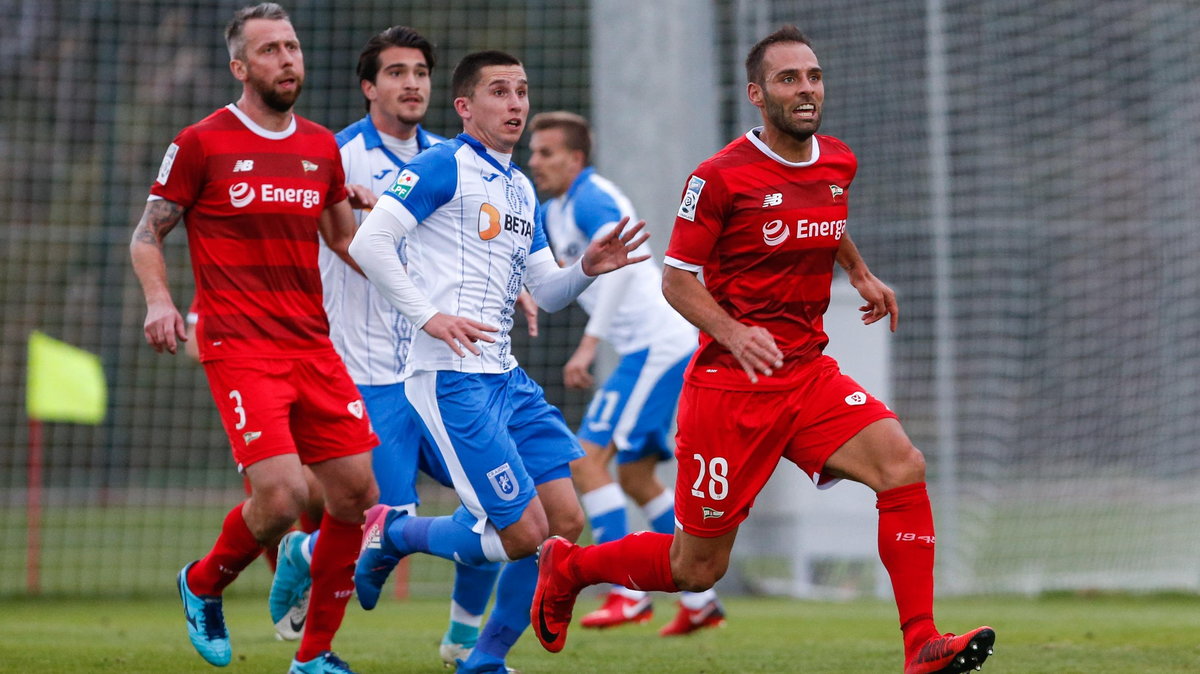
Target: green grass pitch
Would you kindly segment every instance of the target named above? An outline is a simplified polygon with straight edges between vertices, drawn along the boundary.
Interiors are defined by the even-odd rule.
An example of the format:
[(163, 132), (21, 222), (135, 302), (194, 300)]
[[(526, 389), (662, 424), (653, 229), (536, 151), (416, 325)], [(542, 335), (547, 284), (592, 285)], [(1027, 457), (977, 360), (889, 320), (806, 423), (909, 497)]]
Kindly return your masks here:
[[(659, 639), (655, 630), (670, 618), (675, 606), (669, 596), (657, 597), (655, 619), (649, 624), (593, 633), (574, 626), (565, 652), (554, 655), (544, 652), (530, 633), (525, 635), (511, 654), (509, 664), (528, 674), (559, 672), (596, 673), (891, 672), (901, 671), (901, 647), (892, 604), (880, 601), (833, 603), (782, 599), (730, 598), (725, 602), (730, 616), (727, 627), (681, 638)], [(216, 670), (202, 661), (187, 642), (179, 602), (167, 577), (161, 596), (126, 600), (19, 599), (0, 601), (0, 672), (197, 673), (224, 671), (230, 674), (283, 673), (295, 646), (275, 640), (266, 612), (265, 599), (235, 592), (226, 601), (226, 613), (233, 640), (234, 660), (228, 669)], [(998, 630), (996, 654), (985, 665), (984, 672), (1079, 674), (1200, 672), (1200, 599), (1190, 596), (1060, 596), (1044, 598), (956, 598), (937, 602), (941, 628), (965, 630), (984, 620)], [(374, 612), (363, 612), (352, 602), (335, 646), (360, 674), (443, 673), (435, 650), (446, 620), (446, 601), (425, 599), (400, 602), (387, 597)], [(596, 606), (594, 598), (584, 597), (577, 614)]]

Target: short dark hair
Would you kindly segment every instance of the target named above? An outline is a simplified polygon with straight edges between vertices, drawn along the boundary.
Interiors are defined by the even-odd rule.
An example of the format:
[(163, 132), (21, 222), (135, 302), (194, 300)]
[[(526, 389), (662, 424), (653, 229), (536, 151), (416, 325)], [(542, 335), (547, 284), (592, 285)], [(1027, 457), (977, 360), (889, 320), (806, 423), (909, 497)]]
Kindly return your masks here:
[(468, 54), (456, 65), (452, 77), (452, 94), (454, 98), (469, 97), (480, 80), (480, 71), (485, 67), (491, 66), (522, 65), (521, 61), (514, 56), (505, 52), (496, 50), (486, 50)]
[(244, 7), (236, 11), (232, 19), (227, 25), (225, 32), (225, 39), (231, 60), (240, 60), (244, 59), (245, 39), (243, 33), (244, 25), (249, 21), (255, 19), (281, 20), (290, 22), (290, 18), (286, 12), (279, 4), (271, 2), (265, 2), (257, 5)]
[(749, 52), (745, 62), (747, 81), (763, 85), (765, 76), (763, 69), (763, 62), (766, 50), (774, 44), (787, 43), (799, 43), (812, 48), (812, 42), (794, 25), (789, 24), (781, 27), (755, 44)]
[[(426, 38), (414, 29), (406, 26), (392, 26), (371, 37), (360, 53), (356, 71), (360, 81), (368, 81), (374, 83), (382, 65), (379, 58), (382, 51), (390, 47), (401, 47), (417, 49), (423, 54), (427, 68), (432, 72), (436, 62), (433, 44)], [(370, 110), (370, 101), (365, 99), (366, 109)]]
[(590, 126), (587, 120), (580, 115), (566, 111), (541, 112), (534, 116), (530, 122), (530, 129), (535, 132), (551, 129), (562, 129), (565, 144), (568, 149), (583, 152), (584, 165), (590, 165), (590, 154), (592, 146), (592, 140)]

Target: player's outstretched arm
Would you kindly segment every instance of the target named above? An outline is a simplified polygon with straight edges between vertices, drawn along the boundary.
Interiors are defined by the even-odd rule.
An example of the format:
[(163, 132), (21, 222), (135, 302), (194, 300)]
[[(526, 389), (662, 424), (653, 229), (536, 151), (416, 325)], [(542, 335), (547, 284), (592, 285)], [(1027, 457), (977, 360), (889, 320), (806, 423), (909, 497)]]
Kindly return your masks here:
[(142, 216), (132, 235), (130, 251), (133, 268), (143, 290), (147, 306), (147, 312), (144, 324), (144, 333), (147, 343), (159, 353), (166, 351), (176, 354), (178, 342), (187, 341), (185, 322), (173, 303), (168, 286), (165, 261), (162, 251), (162, 241), (182, 218), (184, 209), (176, 203), (161, 199), (155, 199), (147, 203)]
[(894, 291), (871, 273), (848, 232), (842, 236), (836, 258), (838, 263), (847, 272), (850, 282), (866, 303), (858, 308), (863, 313), (861, 319), (864, 324), (868, 325), (890, 315), (890, 330), (895, 333), (898, 323), (898, 305)]
[(592, 277), (619, 269), (625, 266), (649, 259), (649, 254), (634, 256), (631, 254), (650, 237), (648, 233), (644, 233), (645, 221), (640, 221), (627, 230), (625, 228), (630, 218), (626, 216), (606, 235), (592, 240), (581, 258), (581, 263), (584, 273)]
[(736, 321), (719, 305), (697, 277), (696, 273), (666, 265), (663, 274), (663, 294), (671, 306), (689, 321), (728, 349), (736, 358), (751, 381), (757, 383), (759, 374), (771, 376), (774, 369), (783, 366), (783, 356), (769, 331), (760, 326), (749, 326)]

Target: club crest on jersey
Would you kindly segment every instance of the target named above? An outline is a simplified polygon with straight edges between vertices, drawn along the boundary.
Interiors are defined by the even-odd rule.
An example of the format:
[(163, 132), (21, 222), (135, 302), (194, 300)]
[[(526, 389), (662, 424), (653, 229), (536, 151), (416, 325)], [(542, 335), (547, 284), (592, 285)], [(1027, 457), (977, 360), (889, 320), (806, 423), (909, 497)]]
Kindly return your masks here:
[(314, 172), (318, 170), (318, 165), (315, 163), (308, 160), (301, 160), (302, 169), (305, 173), (310, 172)]
[(487, 477), (497, 495), (504, 501), (512, 501), (519, 493), (519, 486), (509, 464), (507, 462), (488, 472)]
[(392, 193), (399, 199), (404, 200), (408, 195), (420, 179), (418, 175), (409, 169), (403, 169), (389, 190)]
[(363, 404), (362, 400), (356, 400), (347, 404), (347, 409), (352, 415), (358, 419), (363, 419)]
[(723, 511), (719, 511), (707, 506), (703, 506), (703, 520), (718, 518), (722, 517), (726, 513)]
[(844, 189), (836, 184), (830, 184), (829, 187), (831, 191), (831, 195), (834, 200), (836, 200), (844, 195)]
[(262, 436), (262, 431), (250, 431), (243, 433), (244, 444), (248, 445)]
[(680, 217), (691, 221), (695, 220), (696, 211), (701, 193), (707, 181), (693, 175), (690, 178), (677, 214)]

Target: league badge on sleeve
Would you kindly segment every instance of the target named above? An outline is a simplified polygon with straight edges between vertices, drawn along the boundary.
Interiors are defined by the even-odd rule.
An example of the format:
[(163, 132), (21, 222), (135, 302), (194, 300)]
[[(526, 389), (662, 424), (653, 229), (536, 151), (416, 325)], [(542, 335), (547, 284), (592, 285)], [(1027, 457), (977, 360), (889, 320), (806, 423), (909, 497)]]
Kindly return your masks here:
[(411, 170), (405, 169), (399, 175), (389, 190), (392, 193), (399, 199), (404, 200), (408, 195), (419, 180), (419, 176)]
[(166, 185), (179, 147), (176, 143), (171, 143), (166, 152), (161, 163), (156, 181), (160, 184)]
[(680, 206), (677, 215), (682, 218), (692, 221), (695, 220), (696, 211), (700, 195), (706, 183), (706, 181), (694, 175), (690, 178)]

